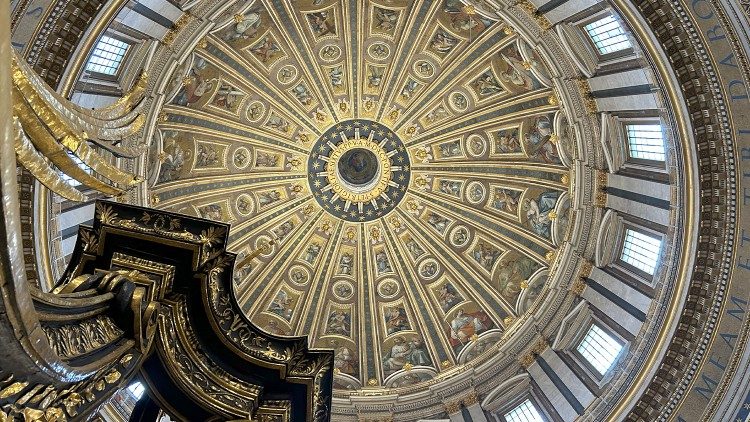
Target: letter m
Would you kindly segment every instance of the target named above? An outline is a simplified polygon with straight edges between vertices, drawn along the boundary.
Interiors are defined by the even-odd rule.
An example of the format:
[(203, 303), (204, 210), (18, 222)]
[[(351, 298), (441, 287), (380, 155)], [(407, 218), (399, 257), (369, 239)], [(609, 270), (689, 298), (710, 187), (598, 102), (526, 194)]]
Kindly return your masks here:
[(701, 377), (706, 387), (695, 386), (695, 391), (701, 395), (707, 400), (708, 400), (713, 393), (718, 383), (718, 382), (709, 377), (702, 373)]
[(731, 295), (730, 301), (734, 304), (734, 307), (727, 309), (727, 313), (732, 316), (740, 320), (744, 319), (742, 316), (745, 312), (744, 306), (746, 306), (748, 302), (740, 298)]

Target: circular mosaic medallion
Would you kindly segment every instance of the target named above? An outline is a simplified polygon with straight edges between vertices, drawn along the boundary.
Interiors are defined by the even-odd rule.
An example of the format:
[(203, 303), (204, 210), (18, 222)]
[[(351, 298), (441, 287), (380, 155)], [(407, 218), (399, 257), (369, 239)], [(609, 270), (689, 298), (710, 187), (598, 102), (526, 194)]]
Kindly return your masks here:
[(344, 220), (358, 222), (371, 221), (390, 213), (403, 197), (409, 182), (410, 174), (409, 158), (403, 143), (394, 132), (382, 125), (371, 121), (359, 119), (342, 122), (326, 131), (313, 146), (308, 162), (310, 188), (319, 204), (327, 211), (333, 215)]

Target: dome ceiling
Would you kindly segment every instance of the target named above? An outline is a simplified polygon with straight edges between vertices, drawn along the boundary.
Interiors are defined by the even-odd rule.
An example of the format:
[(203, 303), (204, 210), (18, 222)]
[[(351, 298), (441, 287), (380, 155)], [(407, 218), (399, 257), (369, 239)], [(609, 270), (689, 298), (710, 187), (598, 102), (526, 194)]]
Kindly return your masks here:
[(576, 139), (552, 86), (551, 72), (537, 52), (504, 22), (483, 16), (456, 0), (438, 2), (321, 0), (286, 2), (268, 0), (233, 5), (172, 74), (157, 133), (159, 140), (149, 154), (152, 202), (159, 207), (231, 223), (231, 248), (240, 254), (235, 274), (237, 297), (251, 319), (266, 331), (281, 335), (310, 334), (314, 346), (335, 349), (336, 387), (340, 391), (376, 386), (396, 388), (424, 382), (457, 365), (480, 358), (534, 302), (550, 276), (547, 266), (567, 233), (570, 207), (569, 174)]

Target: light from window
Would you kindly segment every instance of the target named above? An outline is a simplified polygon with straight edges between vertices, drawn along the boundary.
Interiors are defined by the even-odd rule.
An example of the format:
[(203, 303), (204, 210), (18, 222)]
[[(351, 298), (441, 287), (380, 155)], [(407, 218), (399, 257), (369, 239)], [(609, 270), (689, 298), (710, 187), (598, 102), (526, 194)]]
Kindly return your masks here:
[(626, 125), (626, 129), (629, 146), (629, 153), (632, 158), (659, 161), (665, 161), (665, 151), (661, 124), (635, 124), (633, 125)]
[(627, 229), (621, 257), (622, 261), (633, 266), (638, 269), (647, 273), (653, 275), (655, 270), (660, 253), (661, 245), (661, 239), (630, 229)]
[(632, 45), (627, 35), (618, 21), (611, 15), (591, 23), (584, 27), (601, 55), (631, 48)]
[(143, 386), (141, 382), (136, 382), (127, 387), (127, 389), (130, 393), (135, 399), (136, 401), (140, 399), (143, 395), (145, 391), (145, 387)]
[(508, 422), (544, 422), (544, 420), (530, 400), (527, 399), (504, 415), (505, 420)]
[(578, 345), (577, 350), (602, 376), (612, 367), (623, 347), (618, 341), (598, 326), (594, 324), (590, 328), (588, 332), (580, 344)]
[(108, 36), (102, 36), (90, 57), (85, 70), (110, 75), (115, 75), (129, 47), (129, 44)]
[[(93, 170), (87, 165), (79, 158), (72, 153), (68, 152), (69, 157), (78, 165), (78, 167), (85, 171), (86, 173), (91, 174)], [(59, 170), (60, 177), (71, 186), (75, 187), (81, 185), (79, 181)]]

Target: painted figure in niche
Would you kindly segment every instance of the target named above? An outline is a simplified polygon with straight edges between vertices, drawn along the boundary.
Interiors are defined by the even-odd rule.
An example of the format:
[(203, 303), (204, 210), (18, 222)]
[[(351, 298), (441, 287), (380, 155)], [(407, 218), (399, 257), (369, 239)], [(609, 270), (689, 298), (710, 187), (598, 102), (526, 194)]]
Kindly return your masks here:
[(271, 62), (282, 53), (281, 47), (267, 35), (257, 44), (250, 48), (250, 52), (254, 54), (263, 64), (267, 65)]
[(394, 339), (394, 343), (389, 352), (383, 356), (383, 367), (387, 376), (401, 369), (408, 363), (414, 366), (427, 366), (431, 365), (431, 361), (425, 347), (424, 343), (421, 338), (415, 336), (409, 342), (404, 337), (399, 336)]
[(263, 328), (264, 331), (271, 334), (278, 335), (286, 335), (286, 332), (280, 327), (279, 326), (278, 322), (274, 320), (269, 320), (265, 326)]
[(427, 278), (428, 279), (433, 277), (437, 274), (438, 270), (438, 266), (436, 262), (432, 261), (425, 263), (423, 267), (420, 270), (420, 274), (423, 278)]
[(468, 230), (463, 227), (459, 227), (453, 234), (452, 239), (452, 243), (456, 245), (463, 245), (468, 241), (469, 235)]
[(548, 163), (560, 163), (559, 156), (555, 144), (551, 141), (551, 137), (553, 130), (551, 116), (546, 115), (537, 117), (533, 122), (529, 131), (525, 134), (525, 139), (529, 146), (531, 158), (535, 158)]
[(425, 253), (425, 251), (416, 242), (415, 240), (410, 238), (406, 243), (407, 249), (414, 259), (416, 259)]
[(352, 275), (353, 264), (354, 258), (351, 253), (343, 253), (340, 258), (339, 265), (338, 273), (345, 275)]
[(279, 163), (279, 157), (277, 154), (264, 152), (262, 151), (258, 151), (256, 157), (255, 166), (258, 167), (273, 168), (278, 167)]
[(467, 195), (470, 200), (476, 203), (477, 202), (481, 201), (484, 196), (485, 191), (483, 186), (479, 184), (474, 184), (470, 186), (470, 187)]
[(430, 77), (433, 75), (434, 71), (433, 65), (426, 61), (421, 61), (417, 63), (416, 68), (419, 74), (426, 78), (426, 77)]
[(499, 130), (496, 134), (495, 149), (494, 153), (517, 153), (522, 151), (517, 128), (513, 128), (511, 129), (505, 129)]
[(398, 20), (399, 12), (391, 10), (378, 7), (373, 7), (374, 16), (375, 28), (383, 32), (388, 33), (393, 33), (396, 27)]
[(485, 143), (483, 139), (478, 137), (473, 137), (469, 139), (468, 146), (469, 150), (474, 156), (482, 154), (485, 148)]
[(292, 92), (295, 97), (302, 105), (307, 106), (311, 105), (313, 101), (313, 98), (306, 86), (300, 83), (292, 89)]
[(507, 212), (512, 214), (516, 214), (518, 210), (519, 200), (521, 193), (520, 191), (511, 190), (507, 189), (497, 189), (493, 198), (492, 206), (498, 210)]
[(526, 63), (521, 56), (520, 52), (515, 48), (511, 47), (500, 53), (502, 58), (505, 63), (507, 68), (501, 72), (500, 76), (503, 81), (511, 83), (526, 90), (531, 90), (541, 87), (540, 82), (535, 78), (530, 70), (530, 64)]
[(349, 337), (351, 333), (351, 317), (349, 313), (344, 311), (339, 310), (335, 310), (330, 313), (328, 319), (326, 329), (326, 334), (342, 335), (343, 336)]
[(248, 119), (252, 121), (256, 121), (261, 118), (262, 115), (264, 111), (264, 106), (259, 102), (255, 102), (250, 105), (248, 109), (247, 114)]
[(480, 241), (476, 246), (475, 250), (472, 253), (474, 260), (482, 266), (486, 270), (491, 272), (493, 266), (502, 253), (498, 250), (485, 242)]
[(173, 103), (184, 106), (188, 106), (201, 100), (204, 95), (212, 90), (217, 80), (216, 78), (206, 80), (201, 76), (200, 72), (208, 66), (208, 62), (204, 59), (200, 57), (196, 57), (195, 63), (191, 69), (188, 75), (185, 79), (189, 81), (178, 93), (173, 101)]
[(272, 191), (260, 192), (258, 195), (258, 200), (261, 207), (269, 205), (280, 200), (281, 199), (281, 195), (280, 191), (276, 190), (270, 190)]
[(343, 87), (344, 82), (343, 78), (344, 74), (343, 71), (342, 66), (337, 66), (329, 69), (329, 76), (331, 85), (335, 88)]
[(327, 11), (322, 11), (308, 14), (306, 15), (311, 28), (314, 34), (318, 37), (328, 35), (328, 34), (335, 35), (336, 31), (335, 22), (331, 13)]
[(439, 149), (442, 157), (445, 158), (449, 158), (458, 156), (462, 156), (462, 152), (461, 148), (460, 141), (456, 140), (451, 142), (444, 143), (439, 145)]
[(222, 209), (219, 205), (215, 204), (210, 204), (198, 208), (199, 213), (201, 216), (203, 218), (216, 221), (222, 221), (223, 217)]
[(336, 349), (334, 356), (334, 368), (338, 369), (340, 372), (351, 375), (355, 375), (355, 369), (356, 359), (354, 354), (347, 346), (343, 346)]
[(234, 153), (233, 158), (233, 162), (236, 167), (241, 168), (239, 167), (244, 167), (247, 163), (249, 159), (248, 151), (245, 149), (239, 149)]
[(478, 15), (470, 15), (462, 11), (462, 12), (451, 17), (451, 28), (457, 31), (470, 31), (475, 34), (481, 33), (485, 28), (491, 24), (491, 21), (485, 19), (481, 19)]
[(308, 280), (308, 274), (304, 271), (298, 268), (293, 270), (292, 270), (290, 274), (290, 277), (293, 282), (297, 284), (305, 284)]
[(384, 317), (386, 324), (387, 335), (406, 330), (411, 330), (411, 326), (407, 317), (405, 309), (403, 306), (395, 306), (393, 307), (386, 307), (384, 310)]
[(432, 124), (437, 122), (449, 116), (449, 113), (443, 105), (440, 105), (428, 113), (425, 117), (428, 124)]
[(376, 253), (376, 266), (379, 274), (385, 273), (393, 271), (387, 255), (384, 251), (380, 251)]
[(551, 219), (549, 215), (554, 209), (560, 194), (559, 192), (544, 192), (536, 199), (525, 199), (523, 202), (523, 211), (526, 215), (528, 227), (534, 232), (542, 237), (549, 238), (550, 234)]
[(468, 106), (468, 101), (466, 97), (462, 94), (458, 93), (459, 94), (454, 94), (451, 98), (452, 103), (455, 108), (459, 110), (465, 110)]
[(503, 92), (503, 88), (499, 81), (495, 77), (492, 72), (488, 70), (480, 75), (477, 79), (472, 82), (472, 85), (476, 91), (480, 96), (484, 97)]
[(429, 44), (429, 48), (433, 50), (441, 56), (445, 56), (449, 54), (458, 44), (458, 39), (452, 36), (447, 32), (441, 29), (439, 29), (435, 34), (431, 40)]
[(437, 231), (441, 234), (444, 234), (450, 222), (447, 218), (441, 216), (431, 211), (428, 216), (427, 223), (431, 226)]
[(214, 167), (220, 165), (220, 160), (219, 155), (217, 149), (212, 145), (204, 144), (200, 143), (202, 144), (198, 144), (198, 148), (196, 160), (196, 167)]
[(313, 264), (317, 258), (321, 250), (321, 245), (315, 241), (314, 243), (310, 244), (307, 249), (304, 255), (304, 260), (310, 264)]
[(443, 6), (443, 11), (449, 14), (454, 14), (461, 13), (465, 6), (463, 2), (459, 0), (445, 0)]
[(421, 377), (418, 374), (407, 373), (402, 376), (400, 376), (397, 380), (393, 382), (392, 386), (395, 388), (405, 387), (408, 386), (415, 385), (422, 381)]
[(251, 213), (253, 209), (253, 205), (250, 198), (246, 196), (240, 196), (238, 199), (237, 203), (237, 207), (241, 214), (247, 214)]
[(450, 323), (450, 342), (456, 351), (460, 350), (464, 345), (470, 341), (474, 335), (478, 335), (494, 326), (488, 315), (484, 312), (480, 310), (472, 313), (466, 313), (463, 309), (459, 309)]
[(379, 89), (381, 86), (383, 80), (384, 68), (370, 65), (368, 66), (367, 79), (367, 84), (368, 88), (373, 89)]
[(405, 84), (400, 93), (401, 98), (405, 101), (407, 101), (412, 98), (412, 97), (420, 87), (419, 83), (413, 79), (409, 79)]
[(234, 112), (245, 94), (228, 84), (222, 83), (216, 95), (211, 102), (211, 105), (232, 112)]
[(177, 180), (185, 164), (188, 153), (176, 142), (174, 138), (166, 138), (161, 157), (161, 166), (158, 179), (158, 183), (162, 183)]
[(540, 268), (539, 264), (530, 258), (523, 256), (516, 259), (511, 259), (505, 260), (499, 264), (497, 276), (498, 292), (506, 299), (514, 303), (516, 297), (521, 292), (520, 284), (527, 279)]
[(290, 131), (290, 126), (289, 122), (285, 119), (279, 116), (274, 113), (272, 113), (266, 125), (266, 126), (271, 128), (285, 133)]
[(248, 274), (252, 273), (253, 267), (250, 263), (243, 266), (236, 268), (233, 273), (233, 281), (235, 285), (240, 285), (244, 281)]
[(283, 223), (278, 227), (274, 231), (279, 241), (282, 241), (294, 230), (295, 226), (292, 221), (287, 221)]
[(458, 291), (454, 287), (451, 282), (445, 282), (440, 288), (438, 295), (438, 301), (440, 305), (443, 312), (447, 312), (454, 306), (462, 302), (463, 298)]
[(379, 292), (382, 296), (389, 297), (394, 295), (398, 290), (398, 285), (393, 281), (388, 280), (382, 283), (379, 288)]
[(257, 11), (252, 11), (245, 14), (240, 22), (235, 23), (225, 30), (221, 36), (223, 40), (229, 43), (242, 39), (254, 38), (262, 21), (260, 13)]
[(281, 289), (277, 294), (271, 303), (269, 304), (268, 311), (281, 317), (288, 321), (290, 321), (292, 317), (294, 305), (294, 300), (285, 290)]
[(321, 51), (321, 57), (325, 60), (332, 60), (336, 58), (340, 53), (340, 51), (336, 46), (330, 45), (326, 45)]
[(377, 44), (372, 45), (371, 50), (372, 56), (378, 59), (381, 59), (386, 57), (388, 53), (388, 49), (386, 45), (381, 43), (377, 43)]
[(350, 297), (353, 293), (352, 288), (348, 283), (340, 283), (335, 285), (334, 290), (335, 292), (339, 297), (346, 298)]
[(439, 188), (441, 192), (445, 193), (452, 196), (459, 196), (460, 192), (461, 184), (460, 182), (454, 181), (441, 180), (439, 184)]

